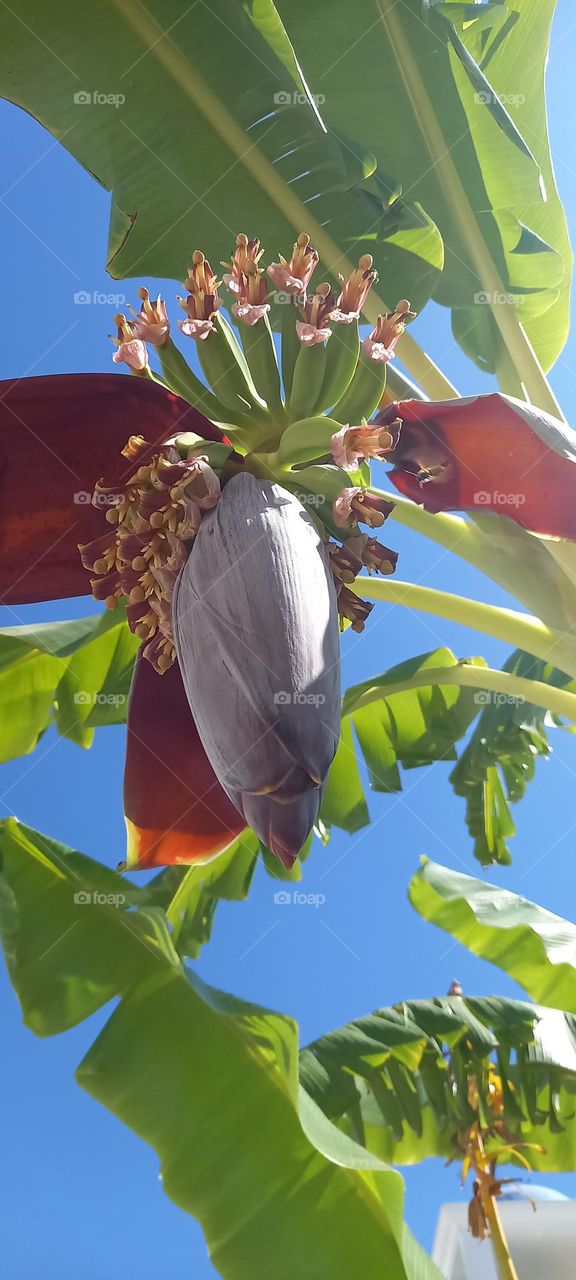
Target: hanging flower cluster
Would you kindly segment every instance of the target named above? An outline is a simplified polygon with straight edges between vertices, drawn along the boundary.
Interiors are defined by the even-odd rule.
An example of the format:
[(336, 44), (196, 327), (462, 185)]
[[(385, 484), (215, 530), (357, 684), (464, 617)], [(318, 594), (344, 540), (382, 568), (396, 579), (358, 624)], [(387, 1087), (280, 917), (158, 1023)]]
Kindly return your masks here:
[(105, 534), (80, 547), (82, 564), (95, 575), (91, 580), (93, 597), (114, 610), (123, 596), (127, 599), (127, 619), (131, 630), (143, 643), (143, 655), (161, 675), (175, 662), (171, 615), (171, 599), (177, 577), (187, 559), (191, 543), (198, 531), (203, 513), (216, 505), (220, 495), (219, 479), (204, 457), (195, 452), (183, 458), (175, 448), (167, 446), (150, 456), (150, 446), (140, 437), (132, 436), (122, 453), (136, 468), (118, 491), (118, 486), (107, 487), (101, 480), (95, 486), (95, 502), (109, 499), (106, 520), (112, 528)]
[[(265, 269), (260, 240), (240, 233), (221, 280), (217, 277), (203, 251), (195, 250), (184, 284), (185, 294), (179, 301), (187, 317), (178, 324), (182, 333), (196, 341), (202, 370), (212, 385), (214, 411), (230, 436), (236, 424), (235, 444), (251, 470), (251, 426), (234, 421), (234, 413), (253, 413), (256, 424), (263, 416), (276, 414), (269, 436), (281, 436), (288, 423), (309, 417), (326, 425), (319, 456), (332, 461), (341, 472), (355, 477), (359, 466), (371, 458), (384, 458), (398, 446), (400, 419), (385, 425), (369, 424), (367, 420), (381, 399), (386, 367), (406, 323), (414, 315), (407, 300), (400, 300), (394, 312), (379, 316), (372, 331), (360, 347), (357, 325), (370, 290), (377, 280), (371, 254), (363, 254), (347, 278), (339, 276), (339, 291), (326, 282), (309, 289), (320, 258), (306, 233), (299, 234), (289, 259), (281, 255)], [(373, 538), (353, 536), (359, 522), (373, 529), (381, 526), (392, 507), (351, 480), (333, 500), (325, 538), (336, 583), (340, 617), (360, 632), (372, 606), (359, 600), (349, 586), (358, 571), (393, 573), (397, 556)], [(145, 343), (155, 345), (166, 373), (173, 371), (169, 322), (162, 298), (152, 302), (146, 289), (141, 288), (141, 311), (131, 319), (119, 315), (114, 362), (124, 362), (138, 376), (151, 377)], [(282, 400), (276, 354), (268, 320), (273, 297), (289, 305), (301, 356), (296, 346), (291, 389), (285, 386)], [(233, 299), (230, 309), (238, 324), (243, 353), (220, 311), (224, 303), (218, 292), (223, 284)], [(341, 328), (330, 381), (326, 372), (326, 347), (336, 325)], [(332, 540), (338, 532), (353, 544), (348, 550)], [(139, 628), (152, 627), (149, 604), (145, 620), (137, 619)], [(333, 418), (317, 417), (333, 403)], [(298, 458), (291, 467), (291, 479), (298, 480)], [(170, 599), (163, 593), (162, 602), (164, 614)], [(328, 429), (334, 421), (343, 423), (336, 431)], [(287, 362), (283, 353), (282, 367), (285, 378)], [(170, 649), (161, 650), (164, 663)], [(148, 651), (155, 656), (157, 642)], [(144, 589), (139, 581), (133, 590)]]

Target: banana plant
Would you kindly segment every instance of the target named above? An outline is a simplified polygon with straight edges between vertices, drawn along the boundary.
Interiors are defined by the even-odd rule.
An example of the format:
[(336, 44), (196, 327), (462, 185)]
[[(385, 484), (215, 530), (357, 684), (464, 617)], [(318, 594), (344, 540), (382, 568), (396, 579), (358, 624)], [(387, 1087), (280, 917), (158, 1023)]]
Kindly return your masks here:
[[(259, 1274), (273, 1247), (279, 1275), (376, 1275), (431, 1280), (437, 1274), (402, 1223), (402, 1184), (385, 1160), (449, 1154), (476, 1171), (470, 1226), (497, 1242), (502, 1276), (512, 1277), (495, 1204), (498, 1158), (551, 1168), (573, 1159), (574, 1028), (571, 1013), (518, 1002), (448, 997), (382, 1011), (312, 1045), (299, 1057), (291, 1021), (206, 988), (183, 964), (207, 941), (217, 901), (245, 898), (258, 857), (279, 878), (297, 878), (314, 833), (327, 840), (332, 824), (353, 832), (369, 820), (355, 737), (375, 791), (399, 789), (402, 768), (449, 758), (481, 862), (508, 859), (509, 803), (520, 797), (535, 755), (548, 752), (545, 727), (576, 722), (576, 528), (573, 497), (576, 442), (545, 377), (565, 342), (571, 258), (548, 150), (542, 82), (553, 0), (465, 5), (453, 0), (360, 0), (353, 8), (253, 0), (194, 6), (169, 0), (160, 19), (132, 0), (99, 0), (82, 16), (70, 0), (26, 0), (18, 15), (5, 8), (0, 18), (0, 92), (38, 117), (113, 194), (108, 267), (114, 277), (168, 275), (182, 280), (178, 332), (164, 300), (141, 285), (137, 307), (115, 317), (114, 373), (14, 380), (1, 387), (0, 599), (10, 605), (91, 593), (106, 612), (76, 623), (6, 629), (0, 637), (0, 694), (15, 708), (0, 739), (2, 759), (33, 750), (50, 724), (83, 748), (99, 726), (128, 721), (124, 791), (128, 836), (125, 869), (167, 868), (143, 888), (11, 820), (2, 827), (5, 956), (28, 1023), (38, 1034), (54, 1034), (81, 1021), (114, 995), (120, 1003), (79, 1070), (80, 1082), (159, 1151), (168, 1194), (202, 1221), (217, 1267), (232, 1280)], [(377, 600), (423, 609), (498, 638), (515, 651), (500, 671), (443, 649), (411, 659), (340, 694), (339, 632), (362, 632)], [(397, 552), (374, 537), (389, 516), (448, 548), (511, 591), (523, 610), (494, 607), (395, 579)], [(406, 328), (431, 297), (451, 308), (454, 334), (480, 372), (496, 373), (501, 392), (462, 399)], [(442, 874), (423, 869), (413, 890), (442, 923), (465, 910), (454, 885), (434, 904)], [(471, 930), (482, 955), (492, 950), (494, 921)], [(391, 492), (374, 484), (381, 463), (392, 463)], [(477, 884), (470, 882), (466, 910), (483, 916)], [(458, 761), (455, 749), (480, 711), (480, 722)], [(239, 1088), (245, 1107), (223, 1109)], [(230, 1172), (230, 1141), (243, 1156)], [(546, 956), (533, 962), (545, 987)], [(486, 690), (502, 700), (483, 710)], [(394, 369), (399, 356), (414, 383)], [(299, 1209), (296, 1257), (292, 1216)]]

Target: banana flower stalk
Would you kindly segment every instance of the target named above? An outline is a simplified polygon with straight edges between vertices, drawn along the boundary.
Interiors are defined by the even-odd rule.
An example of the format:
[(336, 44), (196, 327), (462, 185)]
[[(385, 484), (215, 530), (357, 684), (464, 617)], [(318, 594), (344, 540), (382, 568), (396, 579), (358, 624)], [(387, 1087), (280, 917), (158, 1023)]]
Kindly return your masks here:
[[(349, 589), (357, 571), (393, 573), (397, 555), (358, 528), (378, 529), (391, 507), (369, 491), (368, 458), (386, 458), (398, 441), (397, 423), (386, 429), (366, 424), (385, 384), (385, 362), (370, 361), (359, 342), (358, 315), (376, 275), (366, 253), (348, 279), (309, 287), (319, 256), (303, 232), (291, 253), (264, 270), (260, 240), (239, 234), (224, 278), (241, 341), (224, 315), (219, 281), (202, 251), (195, 250), (184, 284), (182, 340), (194, 342), (204, 380), (194, 372), (172, 340), (166, 303), (139, 288), (140, 309), (115, 317), (114, 364), (127, 366), (131, 376), (112, 374), (24, 378), (0, 387), (0, 549), (0, 602), (11, 605), (87, 593), (111, 609), (124, 610), (129, 627), (141, 642), (129, 704), (124, 794), (128, 836), (128, 866), (142, 867), (206, 861), (220, 853), (248, 823), (285, 866), (291, 867), (318, 817), (324, 783), (340, 737), (339, 629), (362, 631), (372, 606)], [(280, 360), (269, 324), (277, 294), (288, 311)], [(395, 335), (410, 317), (405, 303), (394, 312)], [(329, 351), (333, 323), (348, 334)], [(150, 365), (150, 355), (160, 363), (161, 376)]]

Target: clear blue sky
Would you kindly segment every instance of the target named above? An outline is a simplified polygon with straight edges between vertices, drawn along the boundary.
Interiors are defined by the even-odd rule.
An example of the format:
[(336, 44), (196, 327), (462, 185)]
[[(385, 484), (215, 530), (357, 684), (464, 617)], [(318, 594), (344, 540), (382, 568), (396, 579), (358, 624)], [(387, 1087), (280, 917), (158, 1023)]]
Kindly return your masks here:
[[(326, 849), (315, 848), (304, 869), (304, 889), (326, 895), (323, 908), (277, 906), (273, 901), (275, 885), (260, 869), (247, 904), (223, 904), (218, 910), (212, 943), (199, 962), (200, 975), (215, 985), (290, 1013), (300, 1021), (302, 1043), (374, 1008), (403, 998), (442, 995), (455, 975), (469, 994), (520, 994), (514, 984), (417, 917), (406, 900), (406, 887), (422, 852), (449, 866), (477, 874), (460, 802), (448, 787), (448, 764), (410, 773), (400, 797), (370, 797), (373, 826), (351, 838), (337, 834)], [(201, 1280), (214, 1276), (199, 1226), (171, 1204), (161, 1191), (156, 1155), (77, 1087), (72, 1072), (103, 1023), (103, 1014), (62, 1037), (41, 1042), (22, 1026), (17, 1003), (2, 970), (0, 977), (3, 1070), (0, 1178), (4, 1216), (2, 1253), (8, 1280), (151, 1280), (171, 1272)], [(113, 282), (103, 273), (110, 197), (33, 121), (10, 105), (0, 104), (3, 156), (0, 219), (3, 265), (4, 329), (0, 377), (110, 369), (112, 315), (122, 301), (77, 306), (73, 295), (80, 290), (119, 294), (134, 302), (136, 282)], [(124, 729), (102, 729), (91, 752), (83, 752), (49, 732), (34, 755), (4, 766), (0, 772), (0, 814), (14, 812), (24, 821), (113, 866), (124, 855), (121, 795)], [(572, 736), (556, 734), (554, 758), (537, 766), (537, 778), (515, 815), (518, 827), (512, 868), (490, 870), (490, 877), (564, 915), (575, 914), (574, 874), (576, 746)], [(347, 684), (446, 642), (461, 656), (482, 652), (495, 667), (507, 656), (504, 646), (450, 624), (396, 608), (376, 606), (365, 635), (344, 641), (344, 673)], [(571, 225), (576, 213), (576, 162), (574, 151), (576, 20), (570, 0), (559, 0), (548, 77), (552, 141), (558, 181)], [(508, 603), (504, 593), (457, 559), (390, 523), (390, 537), (401, 552), (399, 576), (497, 603)], [(429, 1248), (440, 1202), (461, 1198), (457, 1170), (431, 1161), (406, 1173), (408, 1222)], [(431, 307), (416, 323), (419, 338), (464, 393), (491, 389), (453, 345), (447, 315)], [(78, 616), (95, 610), (89, 599), (61, 604), (0, 610), (0, 624)], [(569, 419), (576, 417), (576, 342), (572, 338), (551, 378)], [(547, 1179), (576, 1196), (576, 1175)], [(165, 282), (165, 293), (174, 309), (175, 283)]]

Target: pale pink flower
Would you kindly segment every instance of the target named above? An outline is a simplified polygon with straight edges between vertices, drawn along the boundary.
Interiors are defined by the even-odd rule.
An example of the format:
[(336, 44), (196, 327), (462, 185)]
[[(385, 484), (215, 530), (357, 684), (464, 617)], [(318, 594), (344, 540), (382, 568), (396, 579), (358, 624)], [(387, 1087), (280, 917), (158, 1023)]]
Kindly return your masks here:
[(205, 340), (214, 329), (213, 317), (223, 304), (217, 293), (219, 282), (208, 261), (200, 250), (195, 250), (193, 256), (192, 265), (188, 270), (187, 280), (183, 283), (188, 295), (185, 299), (179, 298), (180, 305), (186, 313), (187, 319), (179, 324), (181, 331), (195, 340)]
[(363, 350), (367, 357), (379, 363), (387, 363), (392, 357), (399, 338), (404, 332), (407, 321), (416, 314), (410, 310), (410, 303), (403, 298), (397, 304), (395, 311), (378, 317), (376, 325), (362, 344)]
[(319, 259), (318, 253), (310, 244), (310, 238), (306, 233), (302, 233), (294, 244), (292, 256), (288, 262), (281, 254), (279, 263), (272, 263), (268, 268), (268, 275), (278, 289), (287, 293), (295, 295), (304, 295), (310, 279)]
[(326, 341), (331, 335), (332, 330), (328, 326), (326, 322), (330, 320), (334, 306), (334, 297), (330, 286), (326, 283), (318, 286), (316, 292), (307, 299), (300, 311), (301, 319), (296, 322), (296, 328), (298, 336), (303, 345), (310, 346)]
[(345, 426), (331, 437), (331, 449), (335, 464), (344, 470), (351, 471), (355, 469), (359, 461), (366, 458), (382, 457), (397, 446), (402, 420), (397, 419), (387, 427), (375, 425)]
[(299, 338), (304, 346), (312, 346), (324, 342), (331, 336), (332, 331), (329, 327), (320, 328), (302, 321), (296, 321), (296, 330)]
[(138, 373), (142, 372), (148, 368), (148, 357), (145, 343), (140, 339), (136, 338), (120, 341), (112, 357), (114, 363), (125, 363), (133, 372)]
[(209, 333), (213, 331), (215, 327), (212, 319), (190, 319), (179, 322), (179, 329), (187, 336), (189, 336), (196, 340), (203, 340), (207, 338)]
[(350, 527), (357, 522), (352, 511), (352, 501), (355, 495), (361, 492), (360, 488), (352, 487), (345, 487), (337, 496), (333, 503), (332, 510), (332, 515), (335, 525), (339, 528), (345, 528)]
[(250, 326), (255, 325), (270, 309), (267, 299), (268, 295), (265, 277), (258, 264), (263, 252), (259, 240), (249, 240), (243, 233), (236, 236), (236, 247), (231, 264), (231, 273), (224, 276), (224, 282), (237, 299), (230, 310), (236, 319)]
[(255, 273), (260, 276), (259, 262), (264, 251), (260, 246), (260, 242), (257, 238), (250, 240), (244, 233), (240, 233), (236, 236), (235, 249), (230, 263), (221, 263), (230, 270), (222, 277), (224, 282), (230, 291), (241, 296), (246, 288), (243, 279), (246, 275)]
[(371, 527), (380, 527), (393, 509), (394, 505), (361, 487), (351, 486), (342, 489), (333, 502), (332, 515), (335, 526), (342, 528), (352, 528), (359, 520)]
[(270, 305), (266, 304), (252, 305), (246, 302), (233, 303), (231, 310), (233, 315), (238, 319), (250, 326), (255, 325), (270, 309)]
[(363, 306), (371, 286), (378, 278), (377, 272), (373, 268), (373, 258), (369, 253), (360, 257), (357, 268), (350, 275), (347, 279), (340, 275), (342, 288), (331, 316), (335, 323), (351, 323), (359, 318)]
[(170, 333), (170, 326), (166, 310), (165, 304), (160, 295), (156, 300), (151, 302), (148, 289), (142, 286), (138, 291), (142, 304), (140, 312), (130, 324), (133, 336), (158, 347), (165, 343)]

